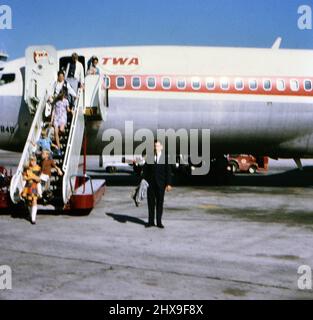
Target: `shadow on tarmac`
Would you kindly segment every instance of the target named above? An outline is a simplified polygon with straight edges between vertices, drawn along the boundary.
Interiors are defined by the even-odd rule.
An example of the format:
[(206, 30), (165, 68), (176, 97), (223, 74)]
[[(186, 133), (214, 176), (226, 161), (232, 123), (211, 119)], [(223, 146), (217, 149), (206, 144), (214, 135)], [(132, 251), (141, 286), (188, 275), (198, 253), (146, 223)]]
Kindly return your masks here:
[(11, 216), (12, 219), (19, 219), (23, 220), (30, 221), (29, 214), (28, 215), (26, 209), (22, 208), (24, 209), (17, 208), (19, 209), (13, 209), (9, 208), (7, 209), (0, 209), (0, 216)]
[(111, 213), (106, 213), (106, 215), (112, 218), (116, 221), (121, 223), (125, 223), (129, 222), (145, 226), (146, 224), (146, 222), (144, 220), (134, 217), (126, 215), (122, 215)]
[[(11, 216), (12, 219), (18, 219), (25, 220), (30, 222), (30, 216), (27, 208), (23, 205), (18, 205), (16, 206), (11, 207), (13, 208), (0, 209), (0, 216)], [(39, 207), (38, 214), (38, 215), (45, 216), (45, 215), (50, 216), (61, 216), (77, 217), (88, 216), (91, 212), (93, 210), (85, 210), (65, 211), (52, 209), (40, 210), (40, 208)]]

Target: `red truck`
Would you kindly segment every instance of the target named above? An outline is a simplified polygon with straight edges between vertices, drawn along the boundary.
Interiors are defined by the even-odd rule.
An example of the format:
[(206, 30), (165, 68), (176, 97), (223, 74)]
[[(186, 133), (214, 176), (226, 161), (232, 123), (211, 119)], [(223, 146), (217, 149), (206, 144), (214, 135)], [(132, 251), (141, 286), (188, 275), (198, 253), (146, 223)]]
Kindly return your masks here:
[(246, 155), (242, 154), (240, 155), (229, 155), (227, 156), (228, 162), (227, 170), (232, 172), (235, 173), (241, 173), (239, 172), (246, 173), (254, 174), (257, 172), (266, 172), (268, 169), (269, 158), (267, 157), (257, 157), (250, 155)]

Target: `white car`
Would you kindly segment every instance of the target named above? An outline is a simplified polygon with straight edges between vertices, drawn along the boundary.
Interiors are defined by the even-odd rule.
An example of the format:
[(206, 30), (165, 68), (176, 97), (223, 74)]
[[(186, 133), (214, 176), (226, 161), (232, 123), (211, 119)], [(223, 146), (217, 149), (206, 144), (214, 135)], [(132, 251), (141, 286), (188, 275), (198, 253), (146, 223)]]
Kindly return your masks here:
[(123, 172), (132, 173), (133, 169), (132, 165), (134, 161), (134, 158), (127, 158), (119, 156), (102, 156), (104, 157), (100, 157), (100, 161), (99, 166), (109, 173)]

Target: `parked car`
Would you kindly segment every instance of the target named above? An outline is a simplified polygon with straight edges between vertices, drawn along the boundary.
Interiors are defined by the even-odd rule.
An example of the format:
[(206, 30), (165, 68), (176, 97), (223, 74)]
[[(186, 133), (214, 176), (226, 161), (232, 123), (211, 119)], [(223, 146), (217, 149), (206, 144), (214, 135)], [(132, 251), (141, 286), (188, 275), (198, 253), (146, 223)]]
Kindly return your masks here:
[(105, 172), (110, 173), (133, 173), (133, 162), (136, 161), (132, 158), (134, 157), (115, 156), (101, 156), (99, 166), (104, 169)]
[(264, 172), (268, 170), (268, 157), (256, 157), (251, 155), (247, 155), (241, 154), (243, 155), (228, 155), (228, 163), (227, 170), (232, 172), (234, 173), (238, 173), (240, 172), (254, 174), (257, 172)]

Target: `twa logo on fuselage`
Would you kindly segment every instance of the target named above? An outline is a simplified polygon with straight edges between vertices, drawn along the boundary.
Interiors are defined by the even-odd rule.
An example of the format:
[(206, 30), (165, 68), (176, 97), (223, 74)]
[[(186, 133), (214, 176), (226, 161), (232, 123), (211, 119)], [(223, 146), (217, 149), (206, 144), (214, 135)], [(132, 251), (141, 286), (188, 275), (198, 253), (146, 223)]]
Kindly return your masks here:
[(47, 53), (44, 49), (43, 51), (34, 51), (33, 55), (34, 59), (34, 61), (36, 64), (41, 60), (48, 58), (49, 56), (48, 51)]
[(116, 55), (114, 56), (106, 56), (102, 58), (102, 64), (103, 68), (109, 71), (115, 72), (118, 71), (131, 71), (135, 70), (139, 68), (141, 64), (140, 58), (138, 56), (124, 55)]

